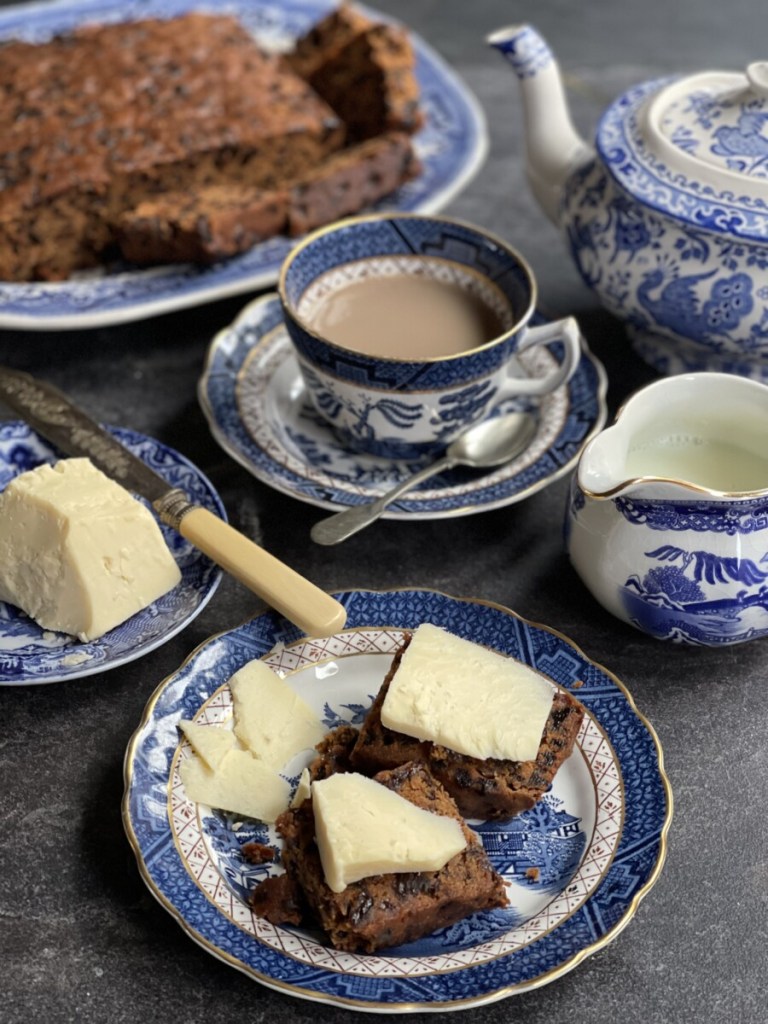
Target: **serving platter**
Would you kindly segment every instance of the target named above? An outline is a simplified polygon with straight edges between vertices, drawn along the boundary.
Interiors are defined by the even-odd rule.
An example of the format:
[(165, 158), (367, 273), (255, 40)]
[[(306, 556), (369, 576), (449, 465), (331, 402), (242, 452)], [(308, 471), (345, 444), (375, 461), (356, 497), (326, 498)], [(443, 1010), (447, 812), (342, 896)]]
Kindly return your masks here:
[[(66, 330), (128, 322), (262, 288), (275, 282), (279, 267), (294, 241), (281, 236), (261, 243), (244, 254), (203, 269), (184, 264), (140, 270), (116, 266), (105, 272), (88, 272), (63, 282), (0, 283), (0, 329)], [(423, 167), (421, 174), (382, 202), (378, 207), (417, 212), (437, 212), (449, 203), (476, 173), (485, 158), (489, 144), (483, 110), (458, 76), (423, 39), (411, 32), (425, 119), (424, 128), (414, 137), (414, 147)], [(0, 10), (0, 40), (16, 38), (39, 43), (86, 22), (118, 22), (150, 17), (168, 18), (193, 9), (235, 14), (266, 48), (282, 50), (335, 5), (331, 0), (151, 0), (56, 0), (52, 2), (17, 5)], [(385, 21), (387, 17), (370, 8), (360, 8)]]
[[(214, 594), (222, 575), (220, 568), (170, 527), (159, 524), (164, 537), (181, 571), (182, 579), (173, 589), (146, 608), (102, 636), (85, 644), (68, 635), (44, 629), (17, 608), (0, 601), (0, 687), (60, 682), (104, 672), (139, 658), (167, 642), (199, 614)], [(168, 481), (170, 487), (179, 487), (195, 501), (225, 520), (226, 512), (220, 498), (207, 477), (181, 454), (158, 441), (128, 429), (109, 427), (111, 433), (133, 453)], [(24, 422), (11, 421), (0, 424), (0, 491), (16, 476), (46, 462), (53, 463), (61, 456)]]
[[(658, 877), (665, 855), (673, 802), (658, 739), (621, 682), (556, 631), (528, 621), (498, 604), (425, 590), (401, 590), (389, 592), (351, 591), (336, 595), (349, 612), (345, 630), (329, 638), (308, 638), (271, 611), (204, 642), (154, 693), (125, 754), (123, 820), (146, 886), (189, 936), (212, 954), (269, 987), (306, 999), (377, 1012), (444, 1011), (479, 1005), (526, 991), (558, 978), (620, 934)], [(316, 709), (326, 727), (361, 722), (406, 631), (428, 621), (532, 665), (580, 700), (587, 712), (575, 749), (536, 808), (504, 823), (473, 822), (497, 870), (504, 876), (510, 907), (475, 915), (409, 945), (368, 955), (341, 953), (329, 947), (320, 933), (302, 928), (275, 927), (253, 915), (247, 901), (253, 885), (280, 865), (253, 865), (241, 851), (249, 840), (281, 846), (274, 828), (190, 802), (179, 779), (179, 763), (191, 753), (177, 729), (180, 718), (192, 719), (202, 725), (231, 726), (232, 707), (227, 678), (247, 661), (260, 657)], [(308, 751), (284, 767), (283, 774), (295, 785)]]
[[(215, 439), (226, 452), (265, 484), (308, 503), (332, 510), (372, 501), (417, 470), (423, 463), (399, 462), (353, 453), (340, 444), (329, 426), (311, 406), (283, 320), (278, 295), (270, 293), (248, 304), (235, 321), (211, 341), (197, 395)], [(535, 437), (519, 457), (492, 471), (454, 470), (432, 479), (427, 485), (409, 492), (388, 507), (382, 518), (421, 520), (465, 515), (510, 505), (525, 498), (560, 478), (574, 466), (585, 443), (600, 430), (607, 417), (605, 372), (582, 337), (582, 359), (570, 381), (541, 400), (515, 400), (500, 407), (498, 412), (527, 407), (537, 421)], [(541, 347), (520, 357), (531, 373), (545, 373), (555, 364), (553, 355)], [(545, 318), (537, 313), (535, 321), (541, 323)]]

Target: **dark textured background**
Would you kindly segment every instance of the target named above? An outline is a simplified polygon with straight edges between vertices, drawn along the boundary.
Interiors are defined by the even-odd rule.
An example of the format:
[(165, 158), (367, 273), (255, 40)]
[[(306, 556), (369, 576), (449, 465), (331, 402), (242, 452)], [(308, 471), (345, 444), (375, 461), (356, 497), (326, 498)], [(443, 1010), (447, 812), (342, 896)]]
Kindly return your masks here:
[[(312, 545), (308, 531), (322, 512), (261, 485), (219, 450), (211, 438), (194, 394), (209, 339), (251, 296), (245, 297), (114, 329), (62, 334), (0, 332), (0, 361), (44, 375), (80, 401), (96, 418), (149, 433), (182, 450), (212, 478), (237, 526), (326, 589), (424, 586), (499, 602), (563, 632), (623, 680), (659, 734), (676, 802), (666, 867), (635, 917), (615, 941), (561, 979), (536, 991), (463, 1013), (468, 1024), (549, 1024), (553, 1021), (694, 1022), (760, 1024), (768, 1019), (765, 996), (768, 893), (767, 762), (764, 719), (767, 641), (719, 651), (670, 648), (613, 620), (591, 600), (560, 551), (566, 483), (561, 481), (521, 504), (470, 518), (432, 522), (384, 522), (333, 550)], [(252, 615), (257, 599), (227, 579), (204, 612), (176, 638), (142, 660), (102, 676), (39, 688), (0, 690), (0, 1020), (61, 1022), (206, 1021), (282, 1022), (363, 1019), (357, 1013), (300, 1001), (268, 990), (199, 949), (146, 891), (124, 835), (120, 815), (123, 752), (151, 692), (203, 639)], [(379, 6), (419, 31), (461, 73), (482, 104), (491, 123), (489, 160), (448, 212), (492, 228), (527, 254), (539, 276), (542, 301), (550, 311), (577, 314), (590, 344), (609, 370), (611, 410), (626, 393), (655, 375), (632, 354), (620, 325), (601, 310), (577, 278), (556, 232), (532, 204), (524, 181), (519, 98), (511, 71), (482, 44), (485, 33), (508, 22), (531, 20), (556, 49), (566, 74), (576, 122), (590, 136), (603, 106), (629, 84), (678, 70), (739, 67), (766, 56), (763, 7), (755, 0), (602, 0), (580, 3), (570, 0), (387, 0)]]

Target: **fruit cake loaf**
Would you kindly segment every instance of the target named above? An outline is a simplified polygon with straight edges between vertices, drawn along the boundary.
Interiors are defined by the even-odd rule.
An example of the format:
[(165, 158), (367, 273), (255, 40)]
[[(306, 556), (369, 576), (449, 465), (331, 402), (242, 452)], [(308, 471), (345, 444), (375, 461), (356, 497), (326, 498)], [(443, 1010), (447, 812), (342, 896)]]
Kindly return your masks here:
[(481, 760), (428, 741), (422, 741), (384, 726), (381, 720), (381, 709), (391, 681), (410, 640), (409, 635), (397, 653), (377, 696), (362, 725), (350, 761), (354, 770), (367, 774), (394, 768), (402, 763), (417, 760), (423, 761), (456, 802), (461, 813), (467, 818), (488, 819), (506, 819), (532, 807), (546, 791), (560, 766), (571, 753), (582, 722), (584, 711), (582, 705), (565, 691), (556, 691), (535, 761), (515, 761), (492, 759)]
[(297, 40), (292, 50), (284, 56), (291, 68), (303, 78), (308, 80), (321, 66), (339, 53), (353, 38), (371, 27), (373, 21), (349, 3), (341, 3), (315, 24), (301, 37)]
[(80, 267), (94, 265), (111, 240), (110, 223), (123, 210), (159, 193), (234, 183), (269, 188), (307, 172), (345, 140), (339, 117), (277, 57), (263, 53), (250, 35), (233, 17), (193, 13), (166, 20), (155, 19), (85, 27), (38, 45), (14, 41), (3, 45), (0, 77), (0, 279), (61, 279)]
[(119, 215), (114, 224), (116, 240), (124, 259), (141, 265), (178, 262), (210, 263), (243, 252), (256, 244), (285, 230), (288, 202), (287, 192), (264, 190), (243, 185), (210, 185), (191, 193), (171, 192), (144, 201)]
[(296, 236), (337, 219), (357, 212), (393, 192), (398, 186), (418, 173), (419, 166), (412, 149), (410, 137), (402, 133), (392, 133), (349, 147), (327, 157), (311, 172), (283, 191), (263, 190), (245, 185), (206, 186), (192, 193), (172, 192), (144, 200), (136, 208), (122, 212), (115, 221), (114, 234), (124, 258), (139, 265), (180, 261), (207, 263), (243, 252), (258, 242), (283, 232)]
[(357, 728), (345, 723), (331, 730), (315, 748), (318, 752), (318, 756), (309, 764), (309, 774), (311, 781), (324, 779), (335, 773), (353, 771), (350, 760), (352, 751), (359, 735)]
[[(366, 953), (408, 942), (454, 923), (472, 913), (508, 905), (503, 881), (493, 868), (478, 837), (464, 823), (453, 800), (422, 763), (407, 763), (392, 771), (378, 773), (374, 779), (417, 806), (458, 820), (468, 844), (438, 871), (403, 872), (373, 875), (351, 883), (341, 892), (333, 892), (326, 882), (316, 842), (312, 800), (306, 800), (298, 807), (287, 810), (278, 820), (277, 827), (284, 840), (282, 859), (289, 881), (280, 887), (269, 886), (265, 893), (290, 892), (289, 920), (296, 921), (297, 889), (335, 948)], [(257, 886), (252, 904), (258, 914), (260, 906), (268, 909), (274, 924), (280, 916), (274, 902), (263, 899)]]
[(285, 61), (306, 78), (312, 87), (336, 112), (344, 121), (349, 141), (357, 141), (390, 131), (414, 132), (422, 125), (422, 115), (419, 108), (420, 89), (415, 73), (416, 58), (407, 30), (400, 25), (371, 21), (344, 7), (299, 39), (293, 54), (286, 55)]
[(342, 217), (357, 213), (387, 196), (419, 173), (420, 165), (413, 151), (410, 137), (404, 133), (388, 133), (346, 148), (326, 158), (313, 173), (300, 179), (289, 191), (288, 214), (288, 234), (295, 237)]

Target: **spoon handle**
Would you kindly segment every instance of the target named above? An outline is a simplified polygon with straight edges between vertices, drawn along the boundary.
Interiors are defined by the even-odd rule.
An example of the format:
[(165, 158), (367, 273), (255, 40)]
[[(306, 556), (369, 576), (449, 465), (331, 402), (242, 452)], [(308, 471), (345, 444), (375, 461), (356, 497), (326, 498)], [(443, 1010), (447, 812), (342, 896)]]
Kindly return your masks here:
[(381, 497), (371, 503), (350, 507), (317, 522), (311, 529), (311, 536), (314, 541), (323, 545), (331, 545), (341, 542), (361, 530), (378, 519), (392, 501), (421, 482), (454, 465), (460, 460), (446, 455), (402, 481)]

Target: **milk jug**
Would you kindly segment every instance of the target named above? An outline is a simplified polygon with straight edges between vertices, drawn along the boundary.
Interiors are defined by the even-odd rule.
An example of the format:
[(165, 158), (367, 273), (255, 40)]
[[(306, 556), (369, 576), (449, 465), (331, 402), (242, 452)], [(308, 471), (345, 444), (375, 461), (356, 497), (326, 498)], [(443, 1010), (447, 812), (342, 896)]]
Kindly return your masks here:
[(717, 372), (683, 374), (656, 381), (631, 396), (618, 413), (615, 422), (585, 446), (571, 484), (565, 534), (567, 550), (573, 566), (593, 595), (615, 616), (653, 636), (681, 643), (715, 646), (742, 642), (768, 634), (768, 386), (760, 382)]

